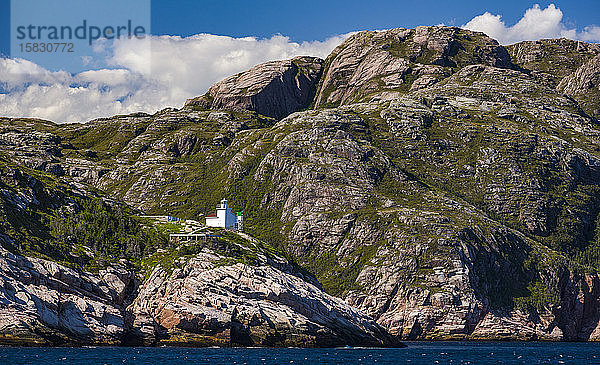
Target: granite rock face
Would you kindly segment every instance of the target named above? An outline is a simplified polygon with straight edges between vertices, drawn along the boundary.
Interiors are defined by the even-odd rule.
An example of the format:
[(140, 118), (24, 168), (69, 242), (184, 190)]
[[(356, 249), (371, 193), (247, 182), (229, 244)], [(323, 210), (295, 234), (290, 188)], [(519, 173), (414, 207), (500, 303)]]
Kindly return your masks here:
[(562, 38), (560, 39), (545, 39), (534, 41), (524, 41), (506, 47), (515, 63), (527, 70), (537, 73), (542, 73), (550, 76), (556, 84), (563, 78), (577, 70), (581, 65), (600, 53), (600, 46), (596, 44)]
[(247, 71), (230, 77), (212, 86), (206, 95), (198, 98), (191, 99), (186, 102), (186, 108), (198, 107), (210, 109), (241, 109), (250, 110), (269, 117), (280, 119), (292, 113), (306, 108), (311, 102), (316, 90), (316, 86), (322, 71), (322, 59), (311, 57), (297, 57), (290, 60), (269, 62), (261, 64)]
[(25, 257), (13, 254), (0, 248), (0, 342), (5, 345), (79, 345), (86, 344), (121, 345), (125, 331), (124, 308), (131, 302), (133, 294), (139, 283), (134, 274), (120, 267), (110, 267), (95, 275), (80, 272), (46, 260)]
[(557, 90), (577, 100), (584, 112), (597, 119), (600, 115), (598, 102), (599, 68), (600, 45), (596, 44), (560, 38), (562, 39), (549, 39), (521, 42), (507, 47), (514, 62), (533, 74), (538, 82), (555, 86)]
[[(95, 274), (74, 270), (49, 261), (15, 255), (3, 249), (0, 253), (0, 344), (21, 346), (26, 345), (131, 345), (135, 344), (156, 345), (214, 346), (283, 346), (324, 347), (349, 345), (396, 346), (402, 345), (371, 319), (340, 299), (327, 295), (319, 288), (297, 276), (286, 273), (271, 265), (249, 266), (241, 263), (223, 266), (218, 264), (221, 257), (208, 249), (193, 258), (181, 269), (177, 269), (170, 274), (158, 266), (141, 287), (141, 282), (134, 273), (121, 267), (110, 267)], [(281, 258), (278, 267), (285, 267), (285, 261)]]
[(351, 37), (335, 49), (325, 62), (325, 68), (315, 101), (315, 107), (334, 106), (360, 101), (367, 101), (376, 95), (380, 98), (390, 98), (403, 92), (427, 87), (452, 74), (455, 70), (470, 64), (483, 64), (506, 68), (513, 67), (507, 50), (492, 39), (483, 34), (451, 27), (418, 27), (414, 29), (394, 29), (382, 32), (361, 32)]
[[(220, 258), (209, 250), (191, 259), (184, 267), (169, 274), (160, 268), (156, 269), (140, 289), (140, 293), (130, 309), (135, 319), (135, 326), (142, 328), (156, 328), (154, 336), (158, 344), (180, 345), (187, 344), (222, 346), (275, 346), (328, 347), (348, 345), (373, 346), (399, 345), (385, 330), (368, 317), (351, 307), (342, 300), (325, 294), (322, 290), (298, 277), (267, 265), (251, 266), (241, 263), (228, 266), (216, 265)], [(153, 335), (148, 332), (148, 340)]]
[(559, 90), (579, 101), (581, 107), (590, 115), (600, 119), (600, 54), (582, 65), (578, 69), (568, 76), (562, 79), (558, 86)]
[[(15, 162), (31, 168), (49, 172), (60, 176), (66, 174), (59, 162), (62, 156), (60, 150), (65, 147), (62, 143), (62, 139), (58, 135), (41, 130), (31, 129), (26, 136), (22, 134), (22, 131), (14, 130), (7, 119), (0, 118), (3, 122), (1, 128), (0, 146), (4, 149), (11, 149), (11, 159)], [(30, 124), (44, 125), (49, 122), (38, 120)]]

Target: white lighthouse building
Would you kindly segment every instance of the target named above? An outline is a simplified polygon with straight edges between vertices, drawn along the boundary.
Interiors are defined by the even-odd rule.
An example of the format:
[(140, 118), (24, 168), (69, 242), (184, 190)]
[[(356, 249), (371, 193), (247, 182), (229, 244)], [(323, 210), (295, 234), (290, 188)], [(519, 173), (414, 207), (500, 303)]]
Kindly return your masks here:
[(206, 217), (206, 226), (211, 227), (218, 227), (243, 231), (243, 215), (241, 212), (236, 214), (233, 213), (228, 205), (228, 201), (226, 199), (222, 199), (220, 203), (217, 206), (216, 213), (211, 214)]

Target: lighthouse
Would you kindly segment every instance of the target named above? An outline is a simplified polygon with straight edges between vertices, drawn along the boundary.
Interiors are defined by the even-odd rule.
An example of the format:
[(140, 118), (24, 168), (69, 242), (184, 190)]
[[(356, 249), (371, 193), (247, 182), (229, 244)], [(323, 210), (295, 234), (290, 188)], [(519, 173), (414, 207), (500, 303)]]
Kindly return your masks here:
[(238, 230), (243, 232), (243, 213), (241, 212), (234, 214), (228, 204), (228, 202), (226, 199), (222, 199), (216, 208), (216, 213), (211, 214), (206, 217), (206, 226), (211, 227), (217, 227)]

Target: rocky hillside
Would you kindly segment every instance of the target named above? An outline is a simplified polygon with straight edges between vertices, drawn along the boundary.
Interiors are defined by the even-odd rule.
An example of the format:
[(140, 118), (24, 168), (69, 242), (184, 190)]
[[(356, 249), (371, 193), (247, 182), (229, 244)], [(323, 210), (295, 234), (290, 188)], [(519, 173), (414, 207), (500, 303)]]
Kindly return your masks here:
[[(210, 212), (220, 197), (227, 197), (236, 210), (243, 210), (247, 231), (289, 257), (317, 279), (328, 294), (338, 296), (401, 339), (511, 339), (596, 340), (600, 339), (600, 229), (600, 130), (598, 119), (597, 45), (561, 39), (525, 42), (505, 48), (483, 34), (445, 26), (357, 33), (342, 44), (325, 60), (306, 58), (264, 64), (214, 85), (206, 95), (188, 101), (184, 108), (103, 119), (84, 124), (58, 125), (37, 120), (5, 119), (0, 122), (0, 151), (8, 158), (68, 182), (95, 189), (147, 213), (165, 213), (191, 218)], [(175, 272), (154, 271), (131, 307), (155, 319), (173, 339), (195, 323), (181, 320), (195, 316), (182, 309), (207, 285), (189, 277), (209, 277), (218, 283), (243, 266), (215, 267), (204, 253)], [(264, 290), (297, 288), (299, 297), (313, 298), (296, 278), (274, 279), (267, 269), (249, 270), (239, 277), (249, 286), (242, 292), (219, 288), (219, 312), (209, 316), (237, 316), (243, 324), (254, 311), (232, 312), (220, 304), (223, 300), (237, 302), (249, 292), (260, 291), (268, 298), (275, 297)], [(301, 318), (302, 328), (327, 328), (321, 343), (329, 343), (330, 331), (347, 334), (347, 327), (335, 326), (319, 315), (320, 320)], [(362, 328), (363, 338), (383, 338), (354, 311), (352, 324)], [(218, 320), (197, 334), (219, 338), (224, 330)], [(319, 297), (325, 308), (338, 308), (336, 313), (349, 313), (340, 302)], [(284, 312), (296, 296), (287, 296), (269, 310)], [(260, 338), (261, 328), (246, 330)]]
[(371, 100), (374, 94), (389, 100), (406, 92), (428, 87), (449, 76), (462, 67), (474, 64), (483, 64), (501, 68), (510, 68), (514, 66), (506, 49), (482, 33), (471, 32), (449, 27), (418, 27), (414, 29), (395, 29), (383, 32), (362, 32), (355, 35), (336, 48), (325, 61), (323, 74), (315, 102), (315, 107), (329, 107)]
[(333, 347), (345, 344), (355, 346), (400, 346), (398, 342), (370, 318), (339, 299), (326, 294), (318, 287), (291, 273), (287, 267), (288, 263), (280, 257), (260, 257), (254, 265), (242, 262), (233, 262), (211, 250), (203, 249), (180, 268), (170, 273), (158, 266), (140, 289), (139, 294), (130, 308), (133, 319), (133, 330), (142, 334), (145, 342), (158, 339), (158, 344), (175, 345), (258, 346)]
[(401, 346), (399, 342), (371, 319), (342, 300), (324, 293), (320, 284), (308, 273), (286, 259), (276, 250), (246, 235), (217, 230), (206, 241), (175, 244), (167, 241), (162, 231), (145, 219), (134, 216), (129, 208), (85, 186), (12, 163), (0, 160), (0, 208), (0, 345), (141, 345), (224, 346), (278, 346), (329, 347), (346, 345)]
[(43, 259), (25, 257), (0, 249), (0, 345), (172, 345), (195, 346), (288, 346), (317, 347), (350, 345), (395, 346), (402, 345), (371, 319), (337, 298), (327, 295), (318, 287), (303, 279), (285, 259), (258, 250), (251, 252), (257, 259), (248, 261), (239, 237), (236, 242), (219, 239), (201, 247), (187, 246), (168, 251), (163, 250), (150, 257), (149, 261), (168, 258), (168, 263), (155, 266), (149, 278), (142, 284), (138, 275), (122, 264), (114, 264), (94, 274), (69, 268)]
[(538, 78), (555, 87), (561, 92), (577, 100), (581, 108), (589, 115), (596, 118), (600, 117), (600, 100), (599, 96), (600, 80), (599, 58), (600, 52), (600, 45), (566, 39), (550, 40), (526, 41), (507, 47), (514, 61)]

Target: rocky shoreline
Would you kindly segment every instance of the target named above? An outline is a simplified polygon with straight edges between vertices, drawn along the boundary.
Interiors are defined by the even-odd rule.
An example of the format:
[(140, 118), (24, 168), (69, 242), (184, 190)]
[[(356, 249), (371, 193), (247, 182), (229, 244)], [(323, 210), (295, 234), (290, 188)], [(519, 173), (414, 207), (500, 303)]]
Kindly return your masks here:
[(253, 267), (240, 263), (220, 266), (216, 263), (223, 258), (208, 249), (192, 258), (182, 269), (176, 269), (170, 274), (158, 266), (144, 284), (131, 272), (121, 267), (110, 267), (95, 275), (71, 269), (49, 261), (19, 256), (2, 249), (0, 253), (0, 346), (136, 346), (182, 346), (205, 347), (212, 346), (325, 347), (350, 346), (399, 347), (404, 346), (372, 320), (339, 299), (330, 296), (314, 285), (266, 264)]

